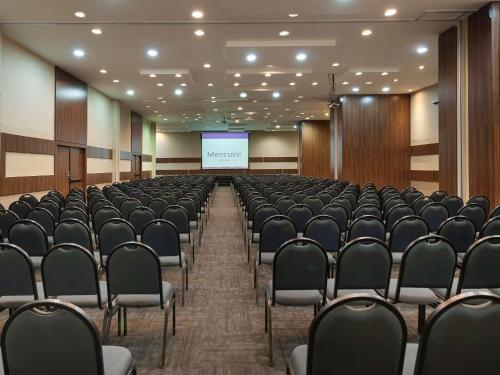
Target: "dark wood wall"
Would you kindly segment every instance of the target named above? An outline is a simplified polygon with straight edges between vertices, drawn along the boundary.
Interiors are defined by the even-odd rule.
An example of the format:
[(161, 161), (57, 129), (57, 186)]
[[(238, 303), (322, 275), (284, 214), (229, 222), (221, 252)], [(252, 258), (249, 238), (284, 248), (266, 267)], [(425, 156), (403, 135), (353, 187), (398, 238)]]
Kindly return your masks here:
[(457, 159), (457, 64), (458, 60), (457, 51), (457, 28), (454, 26), (439, 35), (438, 43), (439, 47), (438, 58), (438, 84), (439, 106), (439, 188), (447, 192), (452, 195), (456, 195), (458, 191), (458, 186), (457, 172), (458, 168)]
[(389, 184), (401, 189), (409, 185), (410, 179), (410, 95), (381, 95), (359, 96), (349, 95), (344, 97), (341, 110), (342, 142), (342, 164), (340, 177), (347, 180), (361, 185), (371, 181), (378, 186)]
[(500, 203), (500, 65), (500, 3), (496, 2), (485, 6), (468, 18), (468, 121), (469, 131), (468, 135), (469, 153), (469, 192), (471, 196), (481, 194), (488, 196), (496, 204)]
[(142, 155), (142, 135), (143, 129), (142, 120), (142, 116), (132, 111), (131, 116), (131, 150), (132, 154)]
[(300, 147), (300, 175), (309, 176), (327, 178), (332, 177), (330, 173), (330, 121), (305, 121), (301, 123), (300, 130), (299, 149)]

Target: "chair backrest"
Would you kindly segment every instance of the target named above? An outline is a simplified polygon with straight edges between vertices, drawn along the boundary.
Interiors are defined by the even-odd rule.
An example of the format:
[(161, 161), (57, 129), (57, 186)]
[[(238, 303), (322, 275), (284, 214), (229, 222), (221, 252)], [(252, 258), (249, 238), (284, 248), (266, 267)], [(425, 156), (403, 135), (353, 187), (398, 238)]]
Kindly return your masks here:
[(396, 375), (402, 374), (407, 336), (407, 328), (403, 317), (396, 307), (381, 298), (364, 294), (352, 294), (337, 299), (317, 315), (310, 326), (307, 351), (307, 360), (306, 375), (345, 374), (373, 374)]
[(288, 196), (283, 196), (277, 201), (276, 205), (278, 209), (280, 214), (285, 215), (286, 215), (287, 212), (289, 208), (296, 204), (295, 200), (292, 197)]
[(384, 242), (375, 238), (367, 237), (360, 237), (346, 244), (340, 251), (337, 258), (336, 269), (336, 277), (334, 293), (336, 299), (339, 290), (379, 289), (384, 290), (384, 295), (387, 296), (388, 289), (392, 265), (392, 256)]
[(315, 215), (310, 207), (303, 203), (301, 204), (296, 204), (289, 208), (286, 215), (294, 222), (296, 229), (298, 233), (303, 233), (306, 223)]
[(114, 218), (122, 218), (121, 212), (116, 208), (110, 205), (108, 206), (104, 206), (98, 209), (94, 214), (92, 223), (93, 225), (93, 229), (95, 233), (99, 233), (100, 230), (103, 224), (107, 221)]
[(304, 237), (309, 238), (319, 243), (326, 252), (336, 252), (340, 250), (341, 244), (341, 229), (338, 223), (331, 216), (325, 215), (319, 215), (310, 219), (306, 224), (303, 234)]
[(320, 214), (331, 216), (336, 220), (340, 227), (342, 232), (346, 232), (347, 230), (349, 217), (348, 212), (343, 206), (333, 203), (324, 207)]
[(378, 206), (377, 206), (373, 204), (363, 204), (358, 207), (353, 213), (353, 219), (356, 219), (362, 216), (370, 215), (371, 216), (375, 216), (379, 218), (380, 219), (382, 219), (382, 213)]
[(483, 238), (477, 241), (469, 248), (462, 261), (462, 266), (458, 284), (457, 294), (461, 293), (462, 289), (500, 289), (500, 272), (498, 272), (500, 265), (500, 236), (496, 235)]
[(297, 237), (297, 231), (294, 223), (289, 217), (282, 215), (275, 215), (268, 218), (263, 224), (260, 232), (259, 245), (259, 263), (260, 261), (262, 252), (276, 252), (282, 244)]
[(340, 205), (345, 208), (346, 212), (347, 210), (348, 217), (351, 217), (352, 215), (353, 209), (354, 209), (350, 200), (342, 196), (338, 196), (332, 200), (330, 204), (336, 204)]
[(307, 198), (308, 194), (302, 191), (296, 191), (296, 192), (292, 194), (292, 197), (296, 203), (301, 203)]
[(33, 208), (37, 206), (38, 204), (39, 203), (37, 198), (30, 194), (24, 194), (19, 197), (19, 201), (23, 201), (27, 203)]
[(2, 209), (0, 209), (0, 229), (2, 237), (7, 239), (9, 230), (12, 225), (19, 220), (19, 218), (16, 213), (13, 212), (8, 210)]
[(442, 200), (448, 196), (448, 194), (444, 191), (436, 191), (432, 193), (430, 197), (432, 199), (436, 202), (441, 202)]
[(324, 208), (324, 203), (319, 197), (315, 196), (314, 197), (310, 197), (306, 198), (303, 202), (303, 204), (307, 205), (312, 211), (314, 215), (315, 216), (320, 214), (322, 209)]
[(111, 201), (112, 205), (118, 209), (120, 209), (122, 203), (129, 198), (128, 196), (122, 193), (117, 193), (116, 195), (110, 196)]
[[(107, 263), (106, 271), (109, 302), (111, 304), (112, 297), (121, 294), (159, 294), (160, 298), (160, 304), (163, 308), (164, 303), (163, 299), (161, 265), (157, 254), (148, 245), (133, 241), (118, 244), (110, 254)], [(134, 278), (129, 276), (134, 274)]]
[(484, 210), (487, 216), (489, 214), (490, 204), (490, 203), (489, 199), (485, 196), (481, 196), (474, 196), (468, 200), (467, 204), (471, 204), (472, 203), (480, 205)]
[(277, 251), (273, 261), (273, 278), (272, 301), (274, 306), (276, 290), (319, 290), (323, 296), (323, 306), (326, 301), (326, 290), (329, 266), (327, 254), (320, 244), (310, 239), (303, 238), (290, 240), (281, 245)]
[(48, 236), (52, 236), (54, 231), (55, 224), (53, 215), (46, 209), (42, 207), (36, 207), (29, 211), (26, 216), (26, 219), (32, 220), (40, 224), (44, 229)]
[(179, 234), (176, 227), (173, 223), (163, 219), (157, 219), (148, 223), (143, 229), (141, 239), (143, 243), (151, 247), (159, 257), (168, 256), (179, 256), (179, 264), (181, 264), (181, 247)]
[(438, 229), (437, 234), (449, 240), (457, 253), (465, 253), (470, 246), (475, 241), (476, 235), (476, 229), (474, 223), (468, 218), (464, 216), (453, 216), (444, 221)]
[(43, 256), (48, 250), (48, 241), (46, 232), (41, 225), (34, 221), (25, 219), (21, 219), (11, 226), (8, 234), (9, 242), (18, 246), (25, 251), (30, 256)]
[(136, 233), (141, 234), (145, 226), (156, 218), (155, 213), (149, 208), (143, 206), (139, 206), (134, 209), (129, 213), (128, 220), (134, 228)]
[(409, 216), (414, 216), (415, 212), (412, 207), (406, 204), (400, 204), (392, 207), (389, 211), (386, 216), (386, 227), (389, 233), (392, 229), (396, 222), (402, 218)]
[[(164, 210), (168, 207), (169, 203), (163, 199), (161, 198), (154, 198), (148, 205), (147, 207), (151, 209), (155, 214), (156, 219), (157, 218), (161, 218), (161, 216)], [(174, 203), (172, 204), (175, 204), (175, 200), (174, 198)]]
[(402, 258), (396, 291), (395, 301), (399, 301), (400, 289), (405, 287), (414, 288), (446, 289), (445, 297), (448, 298), (452, 284), (454, 273), (456, 267), (457, 257), (456, 253), (451, 243), (443, 237), (435, 235), (427, 235), (416, 240), (409, 245)]
[(69, 206), (66, 206), (60, 215), (60, 221), (67, 219), (77, 219), (83, 222), (88, 225), (89, 224), (89, 220), (88, 216), (86, 212), (80, 208), (72, 206), (68, 207)]
[(387, 217), (389, 213), (394, 207), (402, 205), (406, 205), (406, 201), (402, 198), (398, 196), (397, 197), (393, 197), (385, 202), (383, 208), (384, 214), (384, 218), (388, 218)]
[(319, 192), (317, 195), (318, 198), (322, 200), (324, 206), (328, 205), (332, 201), (333, 197), (330, 193), (326, 192)]
[(370, 237), (385, 241), (385, 227), (382, 221), (378, 218), (374, 216), (366, 215), (358, 218), (352, 222), (348, 232), (348, 241), (351, 241), (357, 238), (364, 237)]
[(138, 198), (138, 199), (141, 203), (141, 205), (146, 206), (150, 205), (149, 204), (153, 199), (153, 197), (151, 195), (147, 194), (141, 194)]
[(123, 243), (136, 240), (136, 234), (134, 229), (130, 223), (123, 219), (118, 218), (114, 218), (105, 222), (101, 227), (97, 237), (99, 248), (99, 252), (101, 256), (108, 256), (116, 246)]
[(0, 296), (34, 296), (34, 300), (39, 298), (38, 294), (33, 266), (28, 254), (18, 246), (8, 243), (0, 243)]
[(264, 204), (257, 207), (252, 218), (251, 217), (252, 223), (252, 233), (260, 233), (263, 224), (268, 218), (272, 216), (279, 215), (279, 212), (276, 206), (269, 204)]
[(448, 212), (445, 206), (438, 202), (434, 202), (428, 204), (421, 209), (420, 213), (420, 217), (422, 217), (427, 223), (431, 232), (436, 232), (441, 224), (446, 220), (449, 216)]
[(423, 196), (415, 200), (412, 206), (414, 210), (415, 214), (420, 216), (421, 211), (427, 204), (434, 203), (434, 200), (427, 196)]
[(87, 207), (83, 201), (78, 199), (71, 199), (65, 204), (64, 208), (71, 208), (73, 207), (82, 209), (83, 211), (87, 211)]
[(57, 223), (59, 220), (61, 206), (51, 200), (50, 200), (43, 199), (39, 202), (38, 207), (48, 209), (46, 210), (50, 211), (54, 218), (54, 221)]
[(189, 221), (192, 222), (196, 222), (198, 219), (196, 204), (194, 200), (190, 198), (186, 197), (185, 197), (183, 198), (182, 198), (177, 201), (177, 205), (178, 205), (184, 208), (188, 213)]
[(20, 219), (24, 219), (25, 218), (27, 213), (31, 210), (31, 206), (26, 202), (22, 201), (14, 201), (16, 202), (12, 202), (9, 206), (9, 211), (11, 211), (15, 213)]
[(44, 257), (41, 266), (41, 271), (44, 289), (45, 297), (50, 298), (73, 295), (96, 295), (98, 304), (102, 308), (97, 264), (93, 255), (90, 251), (79, 245), (70, 243), (55, 245), (51, 249)]
[(55, 245), (66, 243), (76, 244), (90, 251), (94, 250), (93, 249), (92, 237), (90, 229), (85, 223), (77, 219), (66, 219), (60, 221), (55, 228), (53, 237)]
[(468, 374), (497, 374), (500, 367), (500, 356), (498, 356), (498, 344), (500, 340), (500, 297), (491, 294), (481, 293), (468, 293), (453, 297), (438, 306), (428, 319), (420, 339), (414, 375), (431, 375), (436, 374), (445, 375)]
[(490, 219), (496, 217), (500, 216), (500, 205), (496, 206), (491, 212), (490, 215)]
[(480, 231), (486, 220), (487, 215), (483, 207), (475, 203), (468, 203), (461, 208), (458, 212), (458, 215), (464, 216), (470, 218), (474, 223), (476, 228), (476, 232)]
[(177, 200), (177, 196), (176, 198), (175, 194), (167, 193), (169, 194), (162, 194), (160, 198), (167, 202), (169, 206), (170, 205), (175, 205)]
[(134, 198), (129, 198), (120, 203), (120, 207), (119, 209), (121, 213), (123, 218), (128, 219), (128, 215), (129, 215), (131, 211), (137, 207), (141, 206), (141, 202), (138, 199)]
[(418, 238), (429, 234), (429, 229), (427, 223), (420, 217), (413, 215), (403, 217), (395, 222), (390, 233), (389, 242), (389, 248), (391, 252), (404, 252), (411, 243)]
[(104, 375), (103, 356), (99, 333), (97, 328), (89, 316), (82, 310), (73, 305), (56, 300), (35, 301), (19, 308), (9, 319), (2, 332), (1, 341), (2, 358), (6, 375), (47, 374), (100, 375)]
[(483, 226), (480, 232), (480, 237), (483, 237), (496, 235), (500, 235), (500, 216), (496, 216), (489, 219)]
[(462, 208), (464, 204), (462, 198), (461, 198), (457, 196), (446, 196), (441, 202), (447, 209), (449, 213), (450, 217), (455, 216), (457, 216), (460, 209), (461, 208)]
[(162, 215), (162, 219), (172, 222), (176, 227), (180, 235), (181, 234), (189, 234), (190, 232), (189, 215), (185, 208), (181, 206), (177, 205), (167, 206)]

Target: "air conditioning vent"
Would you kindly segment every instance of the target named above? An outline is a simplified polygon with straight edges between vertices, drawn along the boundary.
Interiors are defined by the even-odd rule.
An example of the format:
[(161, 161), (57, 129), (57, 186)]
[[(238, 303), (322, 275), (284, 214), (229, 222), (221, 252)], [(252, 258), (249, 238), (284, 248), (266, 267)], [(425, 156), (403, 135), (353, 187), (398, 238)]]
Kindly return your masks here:
[(470, 13), (474, 11), (470, 10), (427, 10), (422, 13), (422, 15), (416, 19), (418, 20), (437, 21), (456, 21), (466, 17)]

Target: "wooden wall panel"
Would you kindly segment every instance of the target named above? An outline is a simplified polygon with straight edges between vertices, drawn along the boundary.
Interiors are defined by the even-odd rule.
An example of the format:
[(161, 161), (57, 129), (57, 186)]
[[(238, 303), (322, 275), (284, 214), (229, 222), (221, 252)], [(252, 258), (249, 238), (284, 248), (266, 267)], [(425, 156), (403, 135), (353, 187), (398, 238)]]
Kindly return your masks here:
[(106, 173), (91, 173), (87, 174), (87, 185), (94, 185), (106, 183), (110, 183), (114, 180), (112, 178), (112, 174), (110, 171), (109, 173), (105, 172)]
[(440, 171), (420, 170), (413, 170), (412, 169), (410, 179), (413, 181), (438, 182), (439, 180)]
[(340, 177), (349, 181), (362, 185), (368, 182), (372, 182), (379, 186), (388, 184), (401, 189), (410, 184), (410, 95), (389, 95), (355, 96), (349, 95), (344, 97), (342, 105), (342, 172)]
[(32, 176), (12, 177), (2, 178), (2, 182), (0, 185), (0, 196), (8, 195), (28, 193), (42, 191), (48, 191), (54, 189), (54, 175), (48, 175), (46, 176)]
[(181, 169), (179, 170), (157, 170), (155, 175), (245, 175), (268, 174), (297, 174), (299, 170), (295, 169), (239, 169), (217, 170), (197, 170)]
[(103, 148), (92, 146), (87, 146), (87, 158), (113, 159), (113, 150), (111, 149)]
[(458, 167), (457, 160), (457, 63), (458, 59), (457, 52), (457, 28), (454, 26), (439, 35), (438, 48), (438, 65), (439, 119), (439, 168), (441, 172), (439, 175), (439, 185), (440, 189), (445, 191), (452, 195), (456, 195), (458, 191), (458, 186), (457, 171)]
[(131, 171), (127, 171), (125, 172), (120, 172), (120, 180), (129, 180), (133, 179), (133, 172)]
[(331, 177), (330, 174), (330, 122), (328, 121), (312, 121), (302, 122), (300, 129), (300, 175), (309, 176), (327, 178)]
[(29, 153), (36, 154), (40, 154), (55, 155), (55, 141), (17, 135), (5, 133), (1, 133), (2, 140), (2, 150), (6, 152)]
[(485, 6), (469, 17), (468, 22), (468, 121), (469, 131), (468, 135), (469, 153), (469, 192), (471, 196), (480, 194), (488, 196), (494, 205), (500, 203), (500, 102), (500, 30), (500, 3), (496, 2)]
[(439, 143), (434, 143), (430, 144), (426, 144), (418, 145), (411, 146), (411, 151), (410, 149), (411, 156), (419, 156), (434, 155), (438, 155), (439, 153)]
[(87, 85), (83, 82), (56, 66), (55, 75), (55, 140), (76, 145), (86, 146), (87, 140)]
[(142, 153), (142, 130), (143, 132), (142, 125), (142, 116), (132, 111), (131, 116), (131, 150), (132, 154), (141, 155)]

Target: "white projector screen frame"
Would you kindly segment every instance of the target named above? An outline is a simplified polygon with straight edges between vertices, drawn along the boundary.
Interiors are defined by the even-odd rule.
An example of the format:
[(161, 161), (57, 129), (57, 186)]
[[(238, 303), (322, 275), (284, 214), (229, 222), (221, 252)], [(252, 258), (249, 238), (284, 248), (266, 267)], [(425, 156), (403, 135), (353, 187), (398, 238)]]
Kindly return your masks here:
[(247, 132), (203, 132), (200, 134), (201, 148), (202, 169), (209, 169), (213, 170), (220, 169), (249, 169), (249, 138), (250, 134)]

